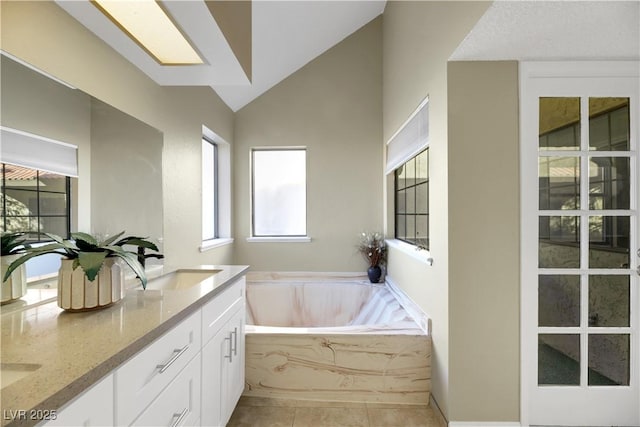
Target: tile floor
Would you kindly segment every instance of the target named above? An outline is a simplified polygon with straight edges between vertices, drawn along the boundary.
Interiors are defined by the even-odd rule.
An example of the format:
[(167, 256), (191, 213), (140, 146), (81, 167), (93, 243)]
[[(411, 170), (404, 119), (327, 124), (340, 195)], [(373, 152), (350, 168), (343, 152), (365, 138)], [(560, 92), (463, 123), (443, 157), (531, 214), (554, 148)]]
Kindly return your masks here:
[(242, 396), (227, 426), (229, 427), (368, 427), (444, 427), (445, 425), (431, 407), (426, 406), (362, 403), (328, 402), (259, 398)]

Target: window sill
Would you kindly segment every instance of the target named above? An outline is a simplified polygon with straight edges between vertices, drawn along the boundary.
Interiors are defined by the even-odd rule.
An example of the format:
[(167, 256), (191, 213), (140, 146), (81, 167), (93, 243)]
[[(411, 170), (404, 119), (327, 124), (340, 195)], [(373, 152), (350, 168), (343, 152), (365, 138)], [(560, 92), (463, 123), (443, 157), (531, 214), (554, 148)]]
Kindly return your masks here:
[(287, 243), (307, 243), (311, 242), (311, 238), (308, 236), (292, 237), (280, 236), (282, 237), (277, 237), (248, 237), (245, 241), (252, 243), (274, 242)]
[(233, 238), (217, 238), (212, 240), (203, 241), (201, 246), (199, 247), (200, 252), (204, 252), (220, 247), (227, 245), (232, 244), (234, 240)]
[(423, 249), (418, 249), (417, 246), (395, 239), (387, 239), (386, 242), (388, 246), (397, 250), (415, 259), (428, 265), (429, 266), (433, 266), (433, 259), (429, 250)]

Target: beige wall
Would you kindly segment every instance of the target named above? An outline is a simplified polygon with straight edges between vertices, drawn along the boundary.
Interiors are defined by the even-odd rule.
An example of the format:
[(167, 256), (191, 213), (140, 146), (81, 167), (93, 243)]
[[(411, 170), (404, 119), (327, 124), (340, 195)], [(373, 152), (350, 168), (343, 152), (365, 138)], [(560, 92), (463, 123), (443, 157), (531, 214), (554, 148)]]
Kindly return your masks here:
[[(407, 118), (425, 96), (429, 95), (430, 113), (430, 210), (431, 254), (434, 260), (433, 266), (429, 267), (402, 252), (391, 250), (389, 256), (389, 275), (433, 320), (432, 388), (433, 396), (445, 414), (451, 418), (449, 386), (451, 346), (449, 336), (449, 257), (448, 234), (452, 225), (449, 221), (448, 182), (449, 177), (447, 131), (447, 59), (491, 3), (485, 2), (430, 2), (392, 1), (387, 3), (384, 13), (383, 38), (383, 141), (387, 140)], [(386, 212), (392, 212), (393, 204), (391, 198), (387, 197)], [(387, 220), (388, 234), (393, 233), (393, 225), (391, 219)]]
[[(232, 247), (227, 246), (201, 254), (198, 249), (201, 242), (200, 161), (201, 128), (203, 124), (217, 133), (229, 142), (233, 141), (233, 113), (210, 88), (172, 88), (160, 87), (91, 33), (52, 2), (3, 2), (1, 4), (1, 27), (2, 49), (71, 84), (89, 94), (159, 129), (164, 134), (163, 159), (163, 197), (164, 249), (167, 263), (175, 264), (231, 263)], [(80, 169), (88, 170), (85, 163)], [(124, 216), (132, 213), (123, 211)]]
[(449, 263), (449, 385), (450, 419), (457, 421), (518, 421), (520, 403), (519, 308), (520, 288), (519, 237), (520, 233), (518, 99), (518, 62), (450, 62), (448, 69), (448, 113)]
[[(244, 108), (237, 112), (234, 144), (236, 196), (235, 262), (250, 264), (254, 270), (364, 271), (367, 266), (354, 249), (362, 230), (382, 230), (382, 153), (380, 149), (382, 104), (381, 45), (382, 21), (378, 18), (311, 62)], [(312, 243), (249, 243), (245, 240), (250, 234), (250, 188), (249, 149), (257, 146), (307, 146), (307, 228)]]

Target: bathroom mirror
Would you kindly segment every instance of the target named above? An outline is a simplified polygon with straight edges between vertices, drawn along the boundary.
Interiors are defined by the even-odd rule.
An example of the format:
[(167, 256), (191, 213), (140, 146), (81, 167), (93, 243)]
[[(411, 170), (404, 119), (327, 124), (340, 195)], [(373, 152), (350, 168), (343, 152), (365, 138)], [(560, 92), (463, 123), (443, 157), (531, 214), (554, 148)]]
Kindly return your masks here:
[[(148, 237), (161, 247), (163, 232), (162, 170), (163, 135), (159, 130), (83, 92), (53, 80), (23, 65), (1, 54), (1, 100), (0, 123), (3, 127), (17, 130), (77, 146), (77, 178), (70, 178), (70, 231), (83, 231), (105, 236), (112, 235), (124, 230), (129, 234)], [(47, 271), (28, 271), (28, 276), (40, 276)]]

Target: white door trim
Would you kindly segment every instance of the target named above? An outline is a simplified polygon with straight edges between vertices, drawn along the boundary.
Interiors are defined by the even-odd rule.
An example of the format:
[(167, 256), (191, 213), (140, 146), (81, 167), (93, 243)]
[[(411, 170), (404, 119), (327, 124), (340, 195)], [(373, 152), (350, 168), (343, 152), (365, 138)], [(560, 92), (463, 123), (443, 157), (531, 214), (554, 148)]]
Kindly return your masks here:
[[(521, 62), (519, 67), (520, 87), (520, 168), (521, 220), (520, 240), (521, 244), (521, 302), (520, 332), (521, 336), (521, 426), (529, 425), (532, 417), (529, 405), (532, 385), (537, 385), (537, 378), (533, 378), (535, 370), (527, 366), (531, 363), (531, 352), (536, 350), (528, 338), (537, 333), (537, 325), (533, 324), (531, 312), (536, 307), (531, 307), (530, 290), (525, 287), (537, 273), (537, 268), (533, 268), (528, 261), (532, 255), (530, 247), (526, 247), (527, 242), (537, 241), (537, 227), (526, 226), (537, 220), (537, 197), (531, 194), (532, 190), (530, 176), (537, 176), (537, 163), (530, 160), (538, 157), (538, 145), (525, 143), (537, 129), (531, 129), (537, 125), (536, 121), (527, 116), (528, 111), (537, 111), (537, 106), (531, 104), (537, 102), (537, 97), (532, 95), (540, 92), (541, 88), (549, 84), (554, 86), (553, 96), (561, 96), (561, 92), (565, 91), (567, 96), (574, 94), (571, 82), (564, 81), (560, 86), (552, 80), (559, 78), (574, 78), (582, 86), (592, 80), (597, 87), (597, 79), (608, 78), (629, 78), (640, 79), (640, 61), (608, 61), (550, 62)], [(632, 121), (631, 135), (635, 139), (638, 134), (637, 119)], [(632, 375), (638, 376), (638, 367), (631, 365)], [(636, 354), (640, 354), (640, 343), (636, 342), (634, 346)], [(639, 261), (632, 253), (632, 266), (636, 266)], [(631, 114), (638, 114), (637, 103)], [(640, 420), (640, 406), (637, 413)], [(616, 96), (615, 92), (606, 96)], [(636, 168), (639, 162), (636, 158)], [(637, 243), (631, 247), (638, 247)]]

